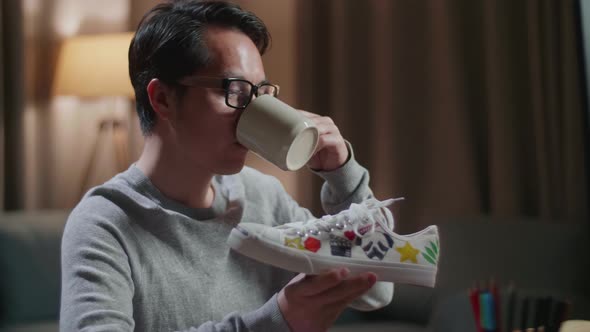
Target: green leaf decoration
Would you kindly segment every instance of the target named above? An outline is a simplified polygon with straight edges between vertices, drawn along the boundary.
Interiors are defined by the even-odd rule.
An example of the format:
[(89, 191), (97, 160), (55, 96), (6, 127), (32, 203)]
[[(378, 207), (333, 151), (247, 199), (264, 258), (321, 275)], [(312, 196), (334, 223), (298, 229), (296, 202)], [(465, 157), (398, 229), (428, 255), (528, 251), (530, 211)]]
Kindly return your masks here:
[(426, 247), (426, 249), (425, 247), (426, 251), (431, 258), (435, 259), (436, 257), (435, 253), (430, 248)]
[(426, 261), (427, 260), (430, 263), (434, 265), (436, 265), (436, 264), (431, 257), (427, 256), (423, 251), (422, 254), (422, 255)]
[(434, 251), (435, 254), (438, 254), (438, 245), (434, 243), (431, 240), (430, 242), (431, 246), (433, 251)]
[(434, 265), (436, 265), (438, 260), (438, 238), (435, 243), (431, 241), (429, 242), (430, 246), (431, 247), (427, 246), (425, 248), (425, 252), (422, 252), (422, 256), (423, 256), (425, 260)]

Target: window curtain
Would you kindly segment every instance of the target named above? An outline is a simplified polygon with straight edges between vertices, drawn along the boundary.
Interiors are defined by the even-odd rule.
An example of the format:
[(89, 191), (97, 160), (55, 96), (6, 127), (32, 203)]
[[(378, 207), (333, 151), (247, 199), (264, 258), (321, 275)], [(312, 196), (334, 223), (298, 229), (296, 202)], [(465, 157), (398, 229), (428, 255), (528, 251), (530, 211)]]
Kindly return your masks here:
[[(585, 72), (585, 81), (586, 103), (586, 145), (587, 157), (590, 158), (590, 5), (589, 1), (579, 0), (579, 4), (581, 24), (583, 49)], [(590, 163), (589, 161), (587, 170), (590, 172)], [(590, 186), (590, 175), (589, 178), (589, 188)]]
[[(5, 183), (4, 176), (5, 145), (4, 138), (4, 107), (4, 99), (5, 101), (4, 92), (4, 51), (0, 52), (0, 160), (3, 160), (0, 163), (0, 211), (4, 210), (4, 187)], [(0, 50), (4, 50), (4, 26), (0, 23)], [(0, 4), (0, 22), (4, 22), (3, 15), (3, 6), (4, 5)]]
[(0, 44), (1, 48), (0, 61), (0, 155), (2, 159), (2, 166), (0, 166), (0, 207), (6, 210), (13, 210), (22, 208), (23, 197), (23, 153), (22, 149), (23, 145), (22, 117), (23, 113), (23, 42), (22, 5), (20, 0), (2, 0), (0, 4)]
[[(351, 141), (357, 159), (371, 171), (371, 186), (378, 198), (405, 196), (406, 200), (393, 208), (400, 221), (395, 228), (401, 232), (412, 231), (442, 220), (480, 215), (529, 217), (563, 221), (588, 220), (588, 165), (584, 135), (586, 130), (578, 3), (574, 0), (554, 1), (550, 0), (528, 1), (494, 0), (468, 1), (301, 0), (298, 7), (300, 44), (300, 100), (305, 109), (332, 117), (345, 137)], [(320, 210), (317, 200), (313, 210)], [(322, 185), (317, 180), (315, 191)]]

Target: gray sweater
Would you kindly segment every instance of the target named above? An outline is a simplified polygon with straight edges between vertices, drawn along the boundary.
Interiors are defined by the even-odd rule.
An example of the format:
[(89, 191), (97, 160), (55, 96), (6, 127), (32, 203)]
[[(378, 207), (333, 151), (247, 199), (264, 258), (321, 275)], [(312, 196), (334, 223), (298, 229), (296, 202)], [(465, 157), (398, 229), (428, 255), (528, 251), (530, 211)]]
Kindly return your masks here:
[[(232, 228), (240, 222), (252, 222), (274, 225), (312, 218), (311, 213), (297, 204), (285, 191), (278, 180), (247, 167), (235, 175), (213, 177), (215, 199), (211, 208), (201, 209), (190, 208), (165, 197), (135, 165), (127, 170), (88, 192), (71, 214), (67, 222), (62, 243), (62, 285), (60, 331), (174, 331), (179, 330), (202, 331), (289, 331), (277, 304), (276, 293), (293, 277), (293, 273), (262, 264), (229, 250), (226, 240)], [(369, 173), (352, 158), (337, 171), (317, 173), (326, 180), (321, 193), (322, 204), (327, 213), (333, 214), (372, 195), (368, 185)], [(375, 293), (356, 304), (361, 309), (369, 309), (381, 306), (390, 301), (393, 293), (392, 284), (378, 285), (368, 293)]]

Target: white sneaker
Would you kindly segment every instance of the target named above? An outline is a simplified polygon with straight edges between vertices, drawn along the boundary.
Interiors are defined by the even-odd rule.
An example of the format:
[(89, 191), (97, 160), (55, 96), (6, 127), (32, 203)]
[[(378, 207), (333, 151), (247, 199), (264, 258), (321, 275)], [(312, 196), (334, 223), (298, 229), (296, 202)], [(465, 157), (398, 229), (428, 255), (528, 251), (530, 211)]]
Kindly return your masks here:
[(353, 275), (365, 272), (374, 272), (380, 281), (385, 281), (434, 287), (440, 250), (437, 226), (432, 225), (419, 232), (408, 235), (399, 235), (393, 232), (394, 222), (393, 215), (387, 207), (400, 198), (381, 201), (370, 199), (360, 204), (352, 204), (350, 208), (335, 215), (328, 215), (321, 218), (302, 222), (295, 222), (273, 227), (255, 223), (241, 223), (233, 229), (228, 239), (228, 244), (236, 251), (249, 257), (268, 264), (288, 270), (308, 274), (317, 274), (326, 269), (347, 267)]

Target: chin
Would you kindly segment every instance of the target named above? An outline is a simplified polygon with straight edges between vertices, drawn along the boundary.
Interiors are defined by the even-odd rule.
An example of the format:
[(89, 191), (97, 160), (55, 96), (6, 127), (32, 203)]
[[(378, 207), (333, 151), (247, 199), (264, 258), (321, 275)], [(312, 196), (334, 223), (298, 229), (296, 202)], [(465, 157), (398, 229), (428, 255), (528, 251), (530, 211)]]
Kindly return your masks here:
[(231, 175), (239, 173), (244, 167), (244, 164), (240, 164), (242, 165), (237, 165), (230, 167), (223, 167), (218, 169), (215, 173), (219, 175)]
[(238, 173), (244, 168), (247, 154), (243, 153), (238, 155), (231, 156), (232, 158), (226, 158), (230, 156), (226, 156), (221, 163), (217, 165), (216, 174), (223, 175), (230, 175)]
[[(248, 151), (246, 148), (236, 143), (231, 145), (217, 148), (212, 151), (210, 150), (209, 158), (207, 168), (211, 173), (219, 175), (230, 175), (238, 173), (244, 168)], [(205, 158), (202, 154), (201, 157)]]

